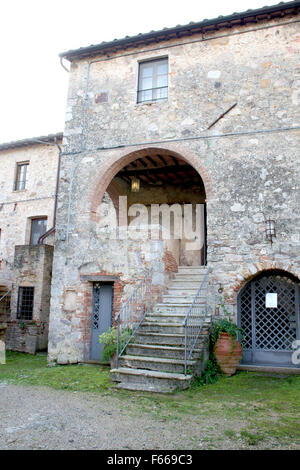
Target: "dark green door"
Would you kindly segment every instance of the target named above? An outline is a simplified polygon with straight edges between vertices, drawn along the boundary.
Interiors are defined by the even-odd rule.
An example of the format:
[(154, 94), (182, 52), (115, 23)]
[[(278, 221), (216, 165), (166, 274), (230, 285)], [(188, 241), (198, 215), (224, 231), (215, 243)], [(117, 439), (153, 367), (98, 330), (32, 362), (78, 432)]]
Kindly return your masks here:
[(91, 334), (90, 357), (91, 360), (100, 361), (102, 360), (102, 355), (103, 345), (99, 343), (99, 336), (108, 330), (112, 325), (113, 299), (113, 284), (109, 283), (97, 283), (99, 282), (93, 284), (93, 298), (92, 317)]

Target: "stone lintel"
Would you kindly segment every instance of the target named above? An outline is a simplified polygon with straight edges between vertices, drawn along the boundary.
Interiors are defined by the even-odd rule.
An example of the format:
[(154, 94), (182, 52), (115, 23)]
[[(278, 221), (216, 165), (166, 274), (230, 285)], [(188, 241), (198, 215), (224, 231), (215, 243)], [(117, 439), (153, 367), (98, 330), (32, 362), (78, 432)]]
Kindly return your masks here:
[(80, 275), (80, 279), (81, 281), (96, 282), (110, 282), (119, 281), (119, 277), (118, 276), (100, 275)]

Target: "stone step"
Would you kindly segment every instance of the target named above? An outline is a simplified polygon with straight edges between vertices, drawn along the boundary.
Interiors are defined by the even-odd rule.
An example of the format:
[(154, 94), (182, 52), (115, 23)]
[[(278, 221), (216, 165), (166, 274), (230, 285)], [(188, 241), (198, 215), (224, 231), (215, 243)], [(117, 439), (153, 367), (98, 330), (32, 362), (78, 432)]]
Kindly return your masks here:
[(178, 266), (178, 274), (204, 274), (204, 276), (207, 270), (207, 266)]
[(147, 317), (140, 326), (139, 332), (143, 333), (147, 332), (158, 333), (164, 333), (162, 334), (169, 333), (179, 334), (183, 335), (184, 333), (184, 328), (183, 323), (177, 323), (173, 322), (169, 323), (167, 322), (153, 321), (148, 321), (148, 317)]
[(149, 385), (136, 383), (118, 383), (113, 387), (116, 389), (122, 389), (130, 391), (139, 391), (153, 393), (170, 393), (169, 387), (163, 388), (162, 385), (158, 391), (157, 386), (153, 385)]
[[(184, 310), (184, 313), (174, 313), (174, 309), (171, 308), (170, 311), (162, 312), (161, 311), (157, 312), (153, 311), (153, 312), (147, 314), (145, 318), (145, 321), (149, 322), (149, 321), (168, 322), (182, 323), (185, 317), (186, 317), (187, 312), (188, 311)], [(203, 318), (206, 318), (207, 323), (210, 323), (211, 319), (211, 313), (207, 313), (205, 316), (205, 312), (202, 312), (199, 316), (199, 321), (202, 321)]]
[[(168, 372), (177, 373), (183, 373), (184, 369), (184, 360), (180, 359), (173, 359), (157, 357), (137, 356), (125, 355), (119, 358), (119, 363), (120, 367), (143, 369), (151, 370)], [(191, 370), (195, 365), (197, 361), (188, 361), (188, 366)]]
[(119, 367), (118, 369), (112, 369), (110, 373), (112, 381), (119, 382), (118, 388), (127, 388), (131, 386), (138, 386), (140, 390), (158, 392), (166, 393), (167, 392), (171, 392), (177, 389), (185, 389), (189, 387), (192, 379), (192, 375), (177, 374), (166, 372), (153, 371), (142, 369), (135, 369), (123, 367)]
[(196, 280), (189, 280), (173, 279), (168, 286), (170, 288), (184, 288), (195, 289), (196, 291), (200, 288), (201, 284), (201, 281)]
[(200, 285), (205, 275), (203, 274), (190, 274), (176, 273), (175, 276), (170, 282), (196, 282)]
[[(164, 294), (166, 295), (173, 296), (185, 296), (194, 298), (198, 291), (198, 286), (197, 288), (181, 287), (177, 286), (175, 287), (169, 287), (168, 290), (168, 294)], [(201, 292), (201, 296), (199, 297), (205, 298), (205, 293)]]
[[(152, 313), (158, 314), (162, 313), (162, 314), (166, 313), (177, 314), (182, 314), (186, 315), (188, 312), (191, 305), (191, 302), (173, 303), (168, 302), (164, 303), (159, 303), (154, 306), (153, 309)], [(203, 309), (205, 312), (205, 304), (203, 304)]]
[[(180, 296), (178, 293), (174, 294), (164, 294), (162, 298), (162, 303), (190, 304), (193, 302), (195, 295), (191, 294), (186, 294), (182, 293)], [(202, 295), (198, 298), (198, 303), (202, 303), (205, 304), (205, 301), (206, 297)]]
[[(166, 345), (183, 346), (184, 344), (184, 334), (164, 333), (146, 333), (138, 332), (135, 336), (135, 341), (140, 344)], [(198, 345), (202, 344), (204, 340), (207, 336), (207, 332), (201, 332), (197, 344)]]
[(165, 312), (160, 312), (162, 311), (156, 312), (148, 313), (145, 318), (146, 323), (147, 322), (154, 321), (165, 323), (163, 322), (170, 323), (180, 323), (182, 324), (184, 319), (186, 315), (186, 311), (183, 312), (185, 313), (173, 313), (175, 309), (170, 309), (170, 313), (169, 311)]
[[(127, 346), (126, 351), (126, 355), (140, 356), (155, 357), (164, 358), (177, 359), (184, 360), (185, 354), (184, 347), (172, 346), (155, 345), (145, 344), (132, 343)], [(199, 358), (201, 354), (203, 349), (201, 348), (197, 348), (193, 351), (192, 358), (193, 359)]]
[(182, 269), (201, 270), (205, 272), (207, 271), (208, 266), (204, 265), (179, 265), (178, 267), (178, 271)]
[[(183, 326), (183, 321), (185, 317), (183, 315), (182, 322), (166, 322), (168, 321), (163, 322), (159, 320), (155, 321), (148, 317), (146, 317), (144, 321), (140, 327), (139, 332), (144, 333), (150, 332), (155, 333), (167, 334), (168, 333), (179, 334), (184, 335), (185, 331), (184, 324)], [(203, 331), (207, 332), (207, 325), (203, 326)], [(202, 322), (199, 320), (198, 325), (200, 327)], [(196, 327), (196, 322), (195, 325)]]

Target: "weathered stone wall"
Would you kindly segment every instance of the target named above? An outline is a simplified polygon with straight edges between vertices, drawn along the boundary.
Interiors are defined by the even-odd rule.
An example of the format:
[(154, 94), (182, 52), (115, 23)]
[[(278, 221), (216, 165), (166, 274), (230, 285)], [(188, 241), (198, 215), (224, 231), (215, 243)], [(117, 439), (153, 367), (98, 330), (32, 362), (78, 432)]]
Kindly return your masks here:
[[(0, 150), (0, 227), (1, 231), (0, 248), (0, 285), (10, 287), (14, 281), (13, 262), (14, 264), (14, 250), (16, 245), (27, 245), (30, 241), (30, 222), (32, 217), (47, 216), (47, 229), (52, 228), (53, 216), (54, 199), (56, 180), (56, 174), (58, 159), (58, 151), (56, 145), (32, 145), (6, 150)], [(29, 162), (27, 181), (26, 189), (15, 191), (14, 186), (16, 174), (16, 167), (18, 162), (28, 162)], [(47, 244), (53, 244), (53, 237), (47, 239)]]
[[(128, 298), (137, 284), (152, 267), (154, 271), (152, 277), (152, 281), (154, 297), (158, 299), (165, 289), (173, 270), (177, 270), (176, 263), (171, 264), (170, 258), (166, 258), (165, 242), (161, 240), (152, 240), (110, 239), (110, 230), (101, 235), (95, 236), (91, 228), (84, 231), (81, 237), (70, 237), (68, 249), (68, 254), (73, 253), (66, 259), (65, 252), (59, 250), (64, 242), (56, 241), (57, 256), (55, 256), (53, 269), (56, 274), (53, 278), (52, 285), (50, 325), (49, 343), (51, 347), (49, 351), (49, 361), (56, 361), (60, 363), (72, 363), (89, 359), (90, 336), (91, 330), (93, 281), (107, 281), (107, 276), (114, 277), (114, 304), (113, 319), (124, 301)], [(65, 265), (63, 278), (59, 273), (61, 265)], [(126, 230), (122, 230), (122, 236), (126, 236)]]
[[(68, 326), (64, 325), (66, 314), (62, 308), (64, 288), (72, 285), (80, 295), (80, 270), (83, 263), (91, 263), (89, 269), (94, 272), (93, 261), (98, 259), (96, 272), (123, 273), (124, 281), (129, 281), (145, 267), (139, 256), (139, 245), (126, 246), (121, 250), (98, 240), (98, 234), (101, 223), (99, 215), (101, 200), (111, 180), (124, 165), (154, 149), (162, 149), (185, 160), (199, 172), (205, 184), (207, 209), (208, 264), (213, 268), (212, 278), (216, 297), (218, 289), (223, 289), (226, 302), (230, 304), (235, 315), (237, 292), (251, 276), (263, 269), (278, 268), (300, 275), (299, 153), (300, 135), (300, 83), (299, 54), (300, 42), (299, 23), (283, 24), (296, 18), (266, 22), (264, 30), (261, 23), (257, 31), (247, 32), (248, 27), (233, 28), (206, 36), (176, 39), (139, 50), (128, 50), (118, 56), (93, 58), (89, 66), (88, 59), (72, 62), (66, 123), (57, 227), (52, 290), (50, 356), (52, 361), (67, 352), (70, 362), (80, 360), (84, 353), (81, 347), (82, 333), (72, 316)], [(136, 104), (136, 90), (139, 61), (165, 56), (169, 58), (169, 95), (167, 100), (152, 103)], [(272, 246), (266, 239), (264, 231), (264, 219), (270, 217), (276, 220), (277, 236)], [(235, 107), (209, 130), (209, 126), (223, 113), (237, 102)], [(96, 99), (100, 95), (106, 99)]]
[[(52, 271), (53, 253), (53, 246), (45, 245), (34, 245), (24, 246), (15, 246), (14, 273), (15, 271), (15, 288), (12, 292), (11, 301), (11, 315), (8, 324), (6, 339), (6, 348), (25, 352), (34, 353), (38, 350), (43, 350), (47, 349), (48, 339), (49, 314), (50, 304), (50, 291)], [(21, 286), (27, 286), (34, 287), (34, 300), (32, 320), (17, 319), (17, 313), (18, 291)]]
[[(299, 47), (299, 24), (281, 25), (277, 19), (264, 24), (269, 28), (247, 33), (247, 27), (234, 28), (230, 33), (226, 30), (210, 35), (171, 40), (157, 45), (142, 48), (145, 52), (132, 50), (109, 57), (92, 58), (90, 68), (88, 59), (72, 62), (64, 139), (65, 151), (80, 151), (83, 141), (87, 149), (92, 149), (167, 139), (198, 136), (224, 111), (237, 101), (238, 106), (212, 129), (211, 133), (220, 132), (249, 131), (267, 127), (272, 128), (284, 127), (297, 123), (299, 118), (299, 71), (298, 67)], [(136, 103), (136, 92), (139, 61), (165, 56), (169, 57), (169, 95), (167, 100), (151, 103)], [(96, 97), (103, 93), (107, 99), (99, 101)], [(281, 23), (288, 22), (286, 17)]]
[[(34, 144), (0, 151), (0, 227), (1, 231), (0, 246), (0, 285), (5, 291), (13, 287), (11, 302), (11, 312), (8, 325), (7, 336), (7, 348), (34, 353), (37, 349), (47, 349), (51, 281), (53, 250), (53, 246), (31, 247), (26, 246), (30, 243), (31, 219), (37, 217), (47, 217), (47, 229), (53, 226), (53, 214), (58, 158), (58, 150), (55, 145)], [(20, 321), (16, 320), (16, 312), (18, 289), (19, 285), (29, 285), (35, 287), (35, 298), (33, 318), (33, 322)], [(17, 163), (29, 162), (26, 188), (22, 190), (15, 190), (16, 169)], [(45, 242), (51, 246), (54, 242), (54, 237), (50, 235)], [(25, 327), (19, 328), (22, 323), (27, 323)]]

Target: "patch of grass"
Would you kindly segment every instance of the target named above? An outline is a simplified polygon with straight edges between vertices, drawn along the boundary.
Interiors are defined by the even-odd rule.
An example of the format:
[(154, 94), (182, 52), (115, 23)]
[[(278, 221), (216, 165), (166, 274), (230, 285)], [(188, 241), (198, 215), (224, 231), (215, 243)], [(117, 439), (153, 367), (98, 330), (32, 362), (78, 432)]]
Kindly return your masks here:
[(247, 445), (252, 446), (256, 446), (264, 440), (264, 436), (260, 433), (250, 433), (249, 431), (245, 430), (241, 430), (240, 435)]
[(224, 436), (231, 439), (237, 439), (237, 437), (236, 432), (230, 429), (229, 430), (225, 430), (224, 432)]
[(242, 429), (238, 432), (229, 429), (224, 431), (224, 436), (232, 440), (239, 441), (237, 440), (243, 441), (243, 443), (247, 446), (256, 446), (262, 443), (265, 438), (264, 434), (263, 433), (251, 432), (245, 429)]
[(72, 391), (101, 391), (106, 390), (112, 386), (109, 377), (109, 369), (105, 367), (97, 367), (90, 365), (70, 365), (62, 366), (58, 365), (51, 367), (47, 367), (47, 358), (46, 353), (40, 353), (36, 355), (32, 355), (10, 351), (6, 351), (6, 365), (0, 365), (0, 381), (15, 384), (42, 386)]
[(271, 442), (270, 446), (300, 446), (300, 375), (290, 376), (286, 375), (278, 377), (266, 374), (251, 372), (239, 372), (231, 377), (220, 377), (216, 383), (200, 386), (192, 387), (187, 390), (168, 395), (140, 394), (135, 396), (136, 405), (142, 405), (144, 412), (150, 413), (158, 419), (177, 420), (183, 420), (188, 416), (201, 425), (204, 421), (217, 423), (210, 432), (212, 436), (219, 432), (223, 432), (218, 423), (233, 425), (234, 431), (227, 433), (226, 437), (234, 439), (234, 432), (236, 432), (236, 441), (242, 442), (245, 447), (265, 446), (267, 442)]
[(201, 375), (197, 376), (194, 377), (194, 381), (193, 382), (192, 387), (196, 387), (216, 383), (220, 375), (221, 371), (213, 354), (210, 354), (210, 359), (207, 361), (206, 366), (204, 370)]

